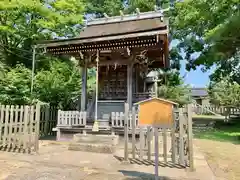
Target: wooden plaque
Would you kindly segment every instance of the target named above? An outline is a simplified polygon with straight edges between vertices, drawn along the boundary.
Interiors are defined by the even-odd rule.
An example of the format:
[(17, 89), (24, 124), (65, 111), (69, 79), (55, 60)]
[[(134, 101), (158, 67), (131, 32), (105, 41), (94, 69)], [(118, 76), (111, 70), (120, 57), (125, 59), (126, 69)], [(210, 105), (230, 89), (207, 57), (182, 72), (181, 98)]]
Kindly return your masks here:
[(139, 105), (139, 117), (138, 115), (139, 121), (139, 125), (149, 126), (160, 127), (172, 127), (173, 123), (173, 106), (177, 104), (176, 103), (162, 99), (158, 98), (151, 98), (137, 103), (135, 103)]

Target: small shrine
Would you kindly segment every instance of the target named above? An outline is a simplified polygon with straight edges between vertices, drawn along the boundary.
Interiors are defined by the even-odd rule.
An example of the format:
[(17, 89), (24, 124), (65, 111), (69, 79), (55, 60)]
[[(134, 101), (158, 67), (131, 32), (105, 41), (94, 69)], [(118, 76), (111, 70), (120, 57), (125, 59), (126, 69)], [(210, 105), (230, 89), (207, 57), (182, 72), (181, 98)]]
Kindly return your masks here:
[[(162, 10), (157, 10), (150, 12), (146, 12), (142, 13), (137, 9), (135, 14), (130, 14), (124, 15), (122, 12), (120, 16), (109, 17), (105, 14), (104, 18), (93, 19), (87, 22), (85, 28), (81, 31), (79, 36), (71, 39), (52, 40), (39, 43), (36, 48), (45, 48), (47, 53), (59, 56), (63, 55), (76, 58), (80, 63), (82, 70), (82, 80), (81, 103), (80, 109), (82, 113), (86, 111), (87, 123), (98, 119), (111, 119), (111, 112), (124, 112), (124, 103), (128, 102), (130, 110), (134, 103), (153, 97), (153, 92), (149, 90), (152, 85), (148, 80), (147, 75), (156, 68), (164, 68), (169, 67), (169, 48), (168, 35), (169, 31), (168, 22), (168, 18), (164, 17)], [(96, 88), (90, 100), (87, 96), (87, 76), (88, 68), (96, 67)]]

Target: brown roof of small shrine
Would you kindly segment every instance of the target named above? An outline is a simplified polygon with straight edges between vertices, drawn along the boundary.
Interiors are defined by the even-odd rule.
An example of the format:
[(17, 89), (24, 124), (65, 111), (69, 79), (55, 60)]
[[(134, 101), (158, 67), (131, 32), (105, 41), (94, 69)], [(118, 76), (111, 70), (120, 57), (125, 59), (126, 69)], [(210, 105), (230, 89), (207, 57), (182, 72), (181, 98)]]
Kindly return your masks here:
[(162, 11), (155, 10), (155, 11), (140, 13), (139, 10), (136, 14), (124, 15), (109, 17), (105, 14), (103, 18), (92, 19), (86, 23), (86, 27), (81, 31), (79, 36), (74, 38), (53, 40), (43, 42), (39, 43), (34, 47), (39, 48), (45, 48), (46, 52), (57, 55), (60, 54), (70, 54), (76, 56), (82, 56), (92, 52), (94, 53), (97, 51), (110, 51), (110, 53), (116, 51), (122, 51), (126, 49), (140, 53), (147, 48), (147, 55), (150, 61), (155, 61), (151, 63), (153, 67), (162, 66), (168, 67), (169, 63), (167, 58), (162, 58), (164, 53), (164, 57), (168, 57), (168, 18), (165, 18)]
[(141, 19), (138, 19), (127, 21), (109, 23), (101, 24), (94, 24), (86, 27), (80, 34), (79, 38), (90, 38), (103, 36), (124, 35), (124, 34), (137, 33), (149, 31), (160, 30), (166, 30), (167, 28), (167, 24), (161, 21), (159, 17), (155, 18)]
[[(78, 37), (66, 39), (61, 39), (44, 41), (37, 43), (37, 47), (41, 48), (43, 47), (52, 48), (61, 46), (65, 46), (81, 44), (86, 44), (99, 42), (103, 43), (105, 41), (118, 40), (130, 38), (146, 37), (150, 36), (154, 36), (159, 34), (166, 35), (168, 34), (168, 19), (164, 18), (162, 12), (158, 11), (154, 11), (152, 12), (148, 12), (130, 15), (117, 16), (104, 18), (94, 19), (88, 22), (86, 27), (82, 31)], [(64, 49), (68, 47), (63, 48)]]

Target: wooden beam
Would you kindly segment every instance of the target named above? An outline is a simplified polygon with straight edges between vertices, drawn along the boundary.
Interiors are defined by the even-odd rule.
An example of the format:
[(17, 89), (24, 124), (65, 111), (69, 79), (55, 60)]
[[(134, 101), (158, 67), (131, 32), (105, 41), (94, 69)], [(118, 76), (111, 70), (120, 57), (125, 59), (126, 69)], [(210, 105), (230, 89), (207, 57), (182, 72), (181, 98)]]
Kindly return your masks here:
[[(107, 60), (102, 60), (102, 62), (100, 58), (99, 62), (99, 66), (116, 65), (114, 64), (121, 65), (127, 65), (131, 63), (132, 62), (128, 59), (121, 59)], [(89, 64), (89, 66), (95, 66), (96, 65), (95, 61), (94, 63)]]

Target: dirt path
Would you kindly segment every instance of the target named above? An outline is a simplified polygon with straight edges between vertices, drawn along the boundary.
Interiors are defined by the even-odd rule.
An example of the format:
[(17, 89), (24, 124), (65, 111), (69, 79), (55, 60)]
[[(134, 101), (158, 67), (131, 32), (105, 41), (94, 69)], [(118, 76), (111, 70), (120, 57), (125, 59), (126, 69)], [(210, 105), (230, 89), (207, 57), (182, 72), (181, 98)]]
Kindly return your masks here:
[[(63, 144), (54, 142), (43, 141), (40, 145), (40, 149), (39, 154), (33, 155), (0, 151), (0, 180), (142, 180), (147, 180), (154, 179), (154, 168), (152, 165), (124, 164), (109, 154), (101, 154), (84, 152), (74, 151), (67, 151), (67, 144)], [(159, 167), (159, 172), (163, 180), (213, 180), (208, 173), (211, 173), (207, 165), (205, 160), (201, 159), (200, 158), (196, 172), (191, 173), (184, 169), (165, 167)]]
[(226, 142), (221, 142), (209, 140), (195, 140), (195, 143), (200, 149), (204, 154), (207, 160), (207, 161), (218, 180), (240, 180), (240, 145), (238, 145)]

